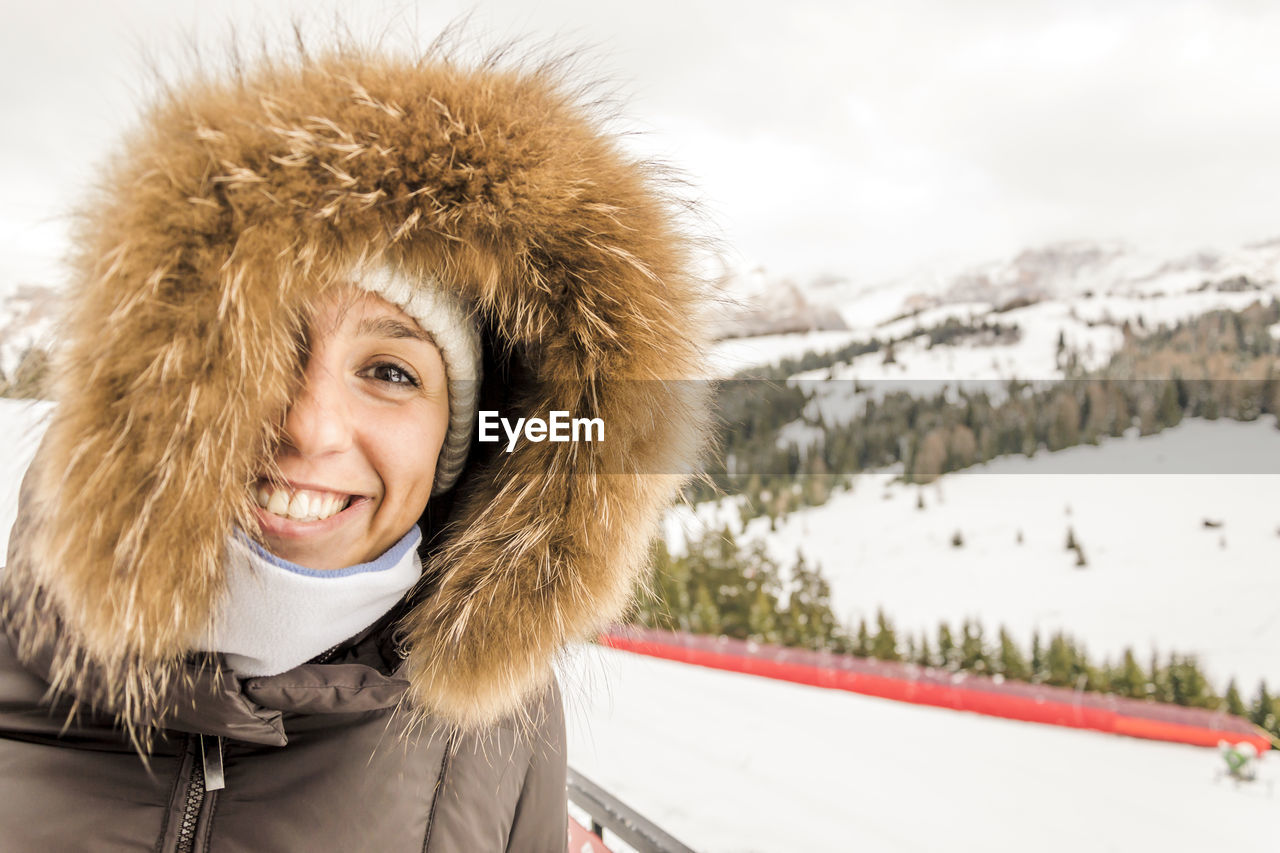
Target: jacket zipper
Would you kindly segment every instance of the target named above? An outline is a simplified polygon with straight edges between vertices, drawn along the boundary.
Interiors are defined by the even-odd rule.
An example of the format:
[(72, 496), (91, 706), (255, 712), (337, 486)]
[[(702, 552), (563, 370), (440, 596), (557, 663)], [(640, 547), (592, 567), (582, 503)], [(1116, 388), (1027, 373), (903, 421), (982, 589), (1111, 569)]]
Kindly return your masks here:
[(191, 775), (187, 787), (183, 817), (179, 825), (175, 853), (194, 853), (198, 823), (205, 801), (213, 799), (208, 794), (225, 787), (222, 764), (222, 748), (221, 737), (209, 737), (194, 734), (192, 742)]
[(449, 771), (455, 744), (453, 734), (446, 738), (444, 751), (436, 783), (434, 787), (432, 801), (427, 820), (427, 826), (422, 849), (424, 853), (428, 853), (439, 800)]

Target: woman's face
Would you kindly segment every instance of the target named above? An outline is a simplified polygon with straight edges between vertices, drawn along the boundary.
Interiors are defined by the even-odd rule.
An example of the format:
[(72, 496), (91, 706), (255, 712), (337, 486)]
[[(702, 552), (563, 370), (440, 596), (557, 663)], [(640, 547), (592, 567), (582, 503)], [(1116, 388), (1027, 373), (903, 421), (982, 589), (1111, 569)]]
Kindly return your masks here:
[(303, 385), (286, 418), (283, 439), (275, 460), (276, 472), (262, 474), (255, 485), (265, 549), (286, 560), (315, 570), (338, 569), (375, 559), (399, 540), (419, 518), (431, 494), (436, 462), (448, 428), (447, 378), (439, 350), (406, 313), (378, 297), (349, 287), (326, 299), (318, 308), (308, 334), (309, 357), (304, 369)]

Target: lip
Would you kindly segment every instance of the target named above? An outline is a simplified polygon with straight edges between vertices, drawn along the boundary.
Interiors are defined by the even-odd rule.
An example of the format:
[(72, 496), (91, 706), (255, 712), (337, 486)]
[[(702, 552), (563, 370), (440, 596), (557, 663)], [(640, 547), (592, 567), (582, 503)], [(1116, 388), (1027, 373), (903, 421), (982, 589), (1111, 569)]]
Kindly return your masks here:
[[(325, 535), (367, 513), (373, 502), (367, 497), (354, 495), (351, 504), (341, 511), (325, 519), (307, 522), (284, 518), (268, 512), (263, 508), (255, 505), (254, 510), (261, 529), (264, 535), (290, 540), (298, 540)], [(297, 488), (308, 488), (303, 485)]]

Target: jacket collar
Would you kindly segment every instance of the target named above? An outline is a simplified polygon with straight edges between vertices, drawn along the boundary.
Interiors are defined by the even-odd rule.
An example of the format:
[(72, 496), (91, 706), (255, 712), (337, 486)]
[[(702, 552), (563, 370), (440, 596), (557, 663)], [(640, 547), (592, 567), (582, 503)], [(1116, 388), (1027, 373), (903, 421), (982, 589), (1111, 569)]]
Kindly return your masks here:
[[(186, 659), (150, 707), (153, 715), (130, 726), (133, 737), (146, 739), (157, 728), (216, 736), (265, 745), (284, 746), (289, 738), (284, 723), (285, 714), (336, 715), (368, 712), (394, 707), (401, 701), (409, 684), (403, 673), (404, 658), (388, 658), (390, 620), (384, 619), (333, 651), (336, 662), (308, 662), (275, 676), (240, 679), (219, 654), (193, 654)], [(46, 635), (51, 638), (23, 656), (22, 666), (46, 682), (53, 682), (59, 626), (51, 625)], [(93, 674), (79, 683), (80, 692), (60, 697), (72, 706), (99, 712), (101, 674)], [(8, 639), (17, 649), (19, 640), (10, 629)]]

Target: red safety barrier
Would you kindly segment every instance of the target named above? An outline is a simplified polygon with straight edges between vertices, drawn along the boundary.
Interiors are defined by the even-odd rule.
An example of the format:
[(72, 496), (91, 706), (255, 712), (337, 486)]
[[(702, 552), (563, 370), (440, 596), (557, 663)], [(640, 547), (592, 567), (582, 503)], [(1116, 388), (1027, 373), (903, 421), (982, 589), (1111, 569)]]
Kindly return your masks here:
[(612, 853), (604, 844), (603, 841), (570, 817), (568, 823), (568, 842), (567, 853)]
[(1204, 746), (1217, 746), (1221, 741), (1252, 744), (1260, 753), (1273, 745), (1268, 735), (1247, 721), (1229, 714), (1042, 685), (1009, 681), (918, 666), (706, 636), (624, 627), (600, 635), (601, 644), (620, 650), (719, 669), (918, 704), (949, 708), (1005, 718), (1092, 730), (1142, 738)]

